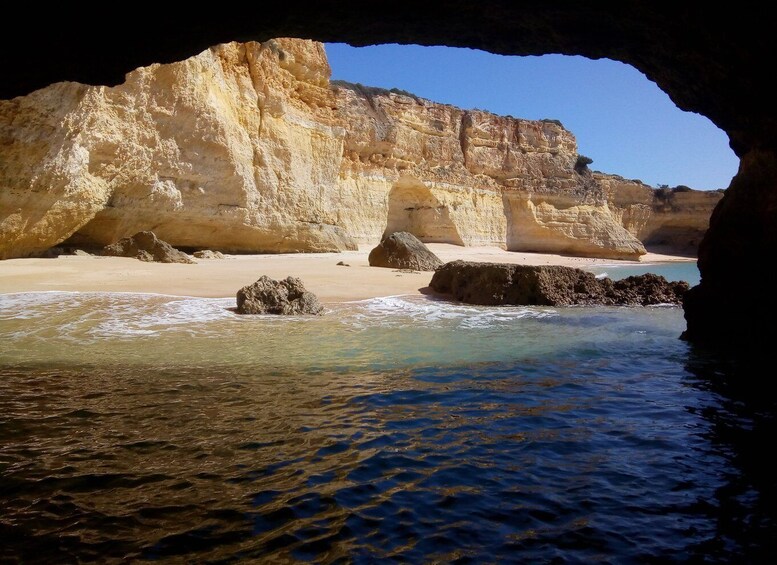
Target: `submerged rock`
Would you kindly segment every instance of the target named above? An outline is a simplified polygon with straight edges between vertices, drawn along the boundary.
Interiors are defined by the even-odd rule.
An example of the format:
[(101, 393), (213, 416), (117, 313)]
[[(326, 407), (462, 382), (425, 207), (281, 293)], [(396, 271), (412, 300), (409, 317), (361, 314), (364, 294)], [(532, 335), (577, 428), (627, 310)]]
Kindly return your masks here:
[(543, 305), (552, 306), (575, 305), (633, 305), (680, 304), (683, 296), (690, 286), (684, 281), (668, 282), (664, 277), (653, 274), (633, 276), (615, 282), (608, 278), (598, 279), (591, 273), (575, 268), (559, 266), (528, 266), (524, 265), (456, 261), (447, 263), (436, 270), (429, 286), (438, 293), (451, 295), (454, 299), (471, 304), (488, 305)]
[(237, 292), (237, 314), (275, 314), (292, 315), (307, 314), (318, 315), (323, 312), (323, 308), (315, 295), (306, 290), (301, 280), (290, 276), (283, 280), (277, 281), (266, 276), (262, 276), (254, 283), (244, 287)]
[(130, 237), (121, 239), (117, 242), (107, 246), (103, 249), (103, 255), (109, 256), (130, 257), (149, 262), (176, 263), (195, 263), (188, 255), (176, 249), (166, 242), (159, 240), (152, 231), (141, 231)]
[(395, 232), (382, 240), (380, 244), (371, 251), (368, 258), (370, 266), (384, 267), (398, 269), (408, 269), (420, 271), (432, 271), (443, 264), (441, 260), (413, 235), (407, 232)]

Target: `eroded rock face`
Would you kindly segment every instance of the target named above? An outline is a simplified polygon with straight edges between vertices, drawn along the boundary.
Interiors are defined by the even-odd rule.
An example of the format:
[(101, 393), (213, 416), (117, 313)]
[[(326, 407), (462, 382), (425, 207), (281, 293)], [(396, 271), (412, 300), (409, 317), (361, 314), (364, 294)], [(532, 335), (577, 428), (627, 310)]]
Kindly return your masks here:
[(187, 254), (176, 249), (166, 242), (161, 240), (151, 231), (142, 231), (130, 237), (120, 239), (118, 242), (109, 245), (104, 248), (102, 254), (106, 256), (131, 257), (147, 262), (180, 263), (190, 264), (195, 263)]
[(438, 293), (450, 295), (456, 300), (472, 304), (487, 305), (538, 305), (555, 306), (578, 305), (635, 305), (680, 304), (683, 296), (688, 290), (688, 284), (683, 281), (668, 282), (664, 277), (652, 274), (633, 276), (616, 282), (608, 278), (598, 279), (591, 273), (574, 268), (558, 266), (528, 266), (522, 265), (456, 261), (447, 263), (436, 270), (429, 286)]
[(268, 314), (299, 315), (303, 314), (316, 315), (323, 313), (323, 307), (314, 294), (306, 290), (300, 278), (288, 277), (280, 282), (266, 276), (262, 276), (256, 282), (241, 289), (237, 292), (237, 314)]
[(574, 136), (557, 122), (524, 120), (434, 103), (400, 92), (329, 81), (330, 70), (321, 44), (305, 40), (279, 39), (260, 43), (219, 45), (183, 62), (139, 68), (114, 88), (61, 83), (0, 105), (0, 258), (34, 255), (64, 241), (70, 246), (100, 246), (153, 226), (159, 237), (178, 247), (211, 247), (234, 252), (313, 252), (355, 249), (358, 243), (372, 243), (395, 231), (407, 231), (428, 242), (497, 246), (515, 251), (540, 251), (611, 258), (637, 258), (646, 251), (639, 239), (654, 214), (650, 207), (635, 222), (628, 199), (617, 194), (651, 190), (640, 183), (575, 169), (577, 148)]
[[(774, 317), (777, 312), (777, 271), (771, 259), (777, 246), (777, 189), (777, 155), (769, 151), (753, 150), (742, 157), (739, 172), (710, 219), (710, 229), (700, 246), (698, 263), (702, 278), (701, 284), (693, 288), (686, 297), (684, 304), (687, 327), (684, 337), (692, 342), (710, 344), (717, 348), (730, 348), (746, 350), (749, 355), (761, 356), (773, 342)], [(743, 284), (744, 273), (747, 281)]]
[(697, 256), (699, 246), (709, 226), (710, 219), (713, 211), (725, 194), (722, 190), (702, 191), (681, 187), (655, 189), (636, 181), (629, 181), (614, 175), (604, 175), (594, 172), (594, 177), (604, 186), (611, 210), (620, 216), (622, 225), (651, 251), (673, 254), (692, 256)]
[(177, 246), (260, 252), (331, 251), (356, 248), (354, 241), (339, 224), (337, 211), (345, 207), (336, 188), (344, 133), (328, 83), (329, 69), (321, 44), (305, 41), (282, 40), (265, 42), (217, 46), (183, 62), (141, 68), (129, 74), (122, 85), (111, 88), (62, 83), (0, 105), (0, 257), (33, 255), (69, 237), (72, 245), (101, 246), (152, 226), (161, 238)]
[[(576, 171), (577, 149), (575, 137), (558, 122), (525, 120), (435, 103), (400, 92), (338, 82), (333, 85), (341, 112), (350, 129), (345, 141), (341, 176), (344, 191), (357, 187), (362, 194), (353, 193), (353, 200), (368, 199), (373, 204), (365, 211), (354, 207), (343, 214), (351, 224), (350, 233), (360, 232), (369, 239), (368, 225), (385, 225), (384, 235), (403, 230), (426, 242), (495, 246), (517, 251), (539, 251), (612, 258), (637, 258), (646, 251), (636, 236), (624, 228), (618, 215), (611, 212), (605, 187), (587, 172)], [(387, 195), (387, 206), (380, 201), (380, 194)]]
[(383, 267), (398, 269), (408, 269), (420, 271), (432, 271), (443, 264), (441, 260), (413, 235), (406, 232), (396, 232), (383, 239), (370, 253), (368, 259), (370, 266)]

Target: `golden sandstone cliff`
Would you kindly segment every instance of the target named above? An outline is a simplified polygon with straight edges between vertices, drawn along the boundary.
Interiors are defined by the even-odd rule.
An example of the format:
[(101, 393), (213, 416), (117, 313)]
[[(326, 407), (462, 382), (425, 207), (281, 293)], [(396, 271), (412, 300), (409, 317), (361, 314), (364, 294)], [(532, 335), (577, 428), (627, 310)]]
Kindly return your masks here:
[(425, 101), (404, 93), (329, 81), (330, 71), (322, 44), (304, 40), (279, 39), (261, 43), (219, 45), (180, 63), (144, 67), (129, 74), (124, 84), (111, 88), (62, 82), (13, 100), (0, 101), (0, 258), (35, 255), (61, 243), (100, 247), (142, 230), (151, 230), (174, 246), (241, 252), (330, 251), (355, 248), (358, 243), (376, 243), (385, 232), (410, 231), (424, 241), (498, 246), (511, 250), (540, 251), (613, 258), (635, 258), (645, 252), (643, 243), (692, 253), (721, 194), (716, 192), (654, 190), (645, 184), (574, 167), (578, 157), (575, 137), (556, 122), (522, 120)]

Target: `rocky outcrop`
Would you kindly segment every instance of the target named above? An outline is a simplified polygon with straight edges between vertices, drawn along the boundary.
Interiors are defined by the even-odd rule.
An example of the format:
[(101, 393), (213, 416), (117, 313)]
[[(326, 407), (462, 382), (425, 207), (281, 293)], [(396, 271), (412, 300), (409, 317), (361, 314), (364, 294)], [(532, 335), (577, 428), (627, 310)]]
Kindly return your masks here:
[(56, 244), (97, 248), (138, 231), (153, 228), (161, 238), (178, 247), (205, 247), (234, 252), (312, 252), (354, 249), (358, 243), (372, 243), (395, 231), (407, 231), (428, 242), (497, 246), (511, 250), (634, 259), (645, 252), (640, 236), (651, 232), (650, 218), (656, 215), (649, 206), (637, 219), (631, 203), (617, 194), (651, 188), (577, 167), (576, 138), (558, 122), (524, 120), (434, 103), (405, 93), (329, 81), (330, 70), (321, 44), (303, 40), (279, 39), (260, 43), (219, 45), (183, 62), (139, 68), (113, 89), (64, 82), (0, 104), (0, 258), (37, 254)]
[[(370, 225), (385, 226), (384, 235), (398, 231), (411, 232), (424, 242), (442, 242), (463, 245), (491, 245), (517, 251), (544, 251), (577, 255), (635, 259), (646, 252), (640, 241), (621, 225), (620, 218), (611, 212), (605, 190), (586, 170), (576, 170), (577, 148), (575, 137), (556, 120), (533, 121), (501, 116), (478, 110), (465, 110), (424, 100), (405, 93), (336, 82), (335, 90), (343, 118), (351, 127), (345, 141), (341, 176), (344, 189), (358, 186), (373, 203), (367, 209), (370, 215), (355, 207), (345, 212), (344, 219), (361, 228), (348, 228), (351, 234)], [(359, 233), (359, 237), (370, 237), (369, 229)], [(381, 192), (388, 202), (381, 204)]]
[(212, 48), (184, 62), (141, 68), (129, 74), (121, 86), (109, 88), (62, 83), (0, 105), (0, 257), (32, 255), (67, 238), (72, 245), (101, 246), (152, 226), (158, 236), (176, 246), (252, 252), (331, 251), (357, 248), (338, 220), (338, 211), (344, 207), (337, 189), (344, 131), (329, 84), (329, 69), (321, 44), (305, 41), (280, 40), (263, 43), (231, 44)]
[(318, 315), (323, 312), (323, 308), (315, 295), (306, 290), (300, 278), (288, 277), (280, 282), (266, 276), (262, 276), (256, 282), (241, 289), (237, 292), (237, 314), (268, 314), (299, 315), (303, 314)]
[(120, 239), (118, 242), (109, 245), (104, 248), (102, 254), (106, 256), (130, 257), (149, 262), (176, 263), (190, 264), (195, 263), (187, 254), (176, 249), (166, 242), (161, 240), (151, 231), (142, 231), (130, 237)]
[(684, 187), (676, 187), (672, 189), (655, 189), (651, 215), (644, 229), (638, 235), (649, 249), (676, 254), (685, 254), (696, 257), (699, 246), (709, 226), (709, 221), (713, 211), (724, 195), (723, 190), (711, 191), (701, 191), (691, 190)]
[(724, 195), (724, 190), (703, 191), (695, 190), (685, 186), (653, 188), (636, 181), (630, 181), (616, 175), (606, 175), (594, 172), (594, 177), (605, 189), (610, 207), (619, 215), (623, 226), (633, 235), (643, 242), (646, 248), (652, 251), (672, 254), (697, 256), (699, 245), (708, 228), (712, 212)]
[(406, 232), (396, 232), (383, 239), (370, 253), (368, 259), (370, 266), (421, 271), (432, 271), (443, 264), (441, 260), (413, 235)]
[(538, 305), (555, 306), (578, 305), (635, 305), (680, 304), (683, 296), (688, 289), (688, 284), (683, 281), (667, 282), (664, 277), (652, 274), (633, 276), (616, 282), (608, 278), (598, 279), (591, 273), (574, 268), (558, 266), (535, 266), (456, 261), (444, 264), (436, 271), (429, 285), (436, 292), (452, 296), (456, 300), (471, 304), (488, 305)]
[(225, 259), (224, 255), (220, 251), (206, 250), (198, 250), (193, 253), (193, 257), (200, 259)]

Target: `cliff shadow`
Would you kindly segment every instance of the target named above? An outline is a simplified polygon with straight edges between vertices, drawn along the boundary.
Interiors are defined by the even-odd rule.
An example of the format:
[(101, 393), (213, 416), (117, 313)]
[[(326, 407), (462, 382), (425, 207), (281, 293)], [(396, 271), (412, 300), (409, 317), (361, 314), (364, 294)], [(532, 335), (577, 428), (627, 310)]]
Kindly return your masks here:
[(464, 243), (454, 222), (448, 205), (440, 201), (424, 183), (412, 177), (403, 176), (394, 185), (388, 194), (388, 207), (387, 226), (384, 234), (384, 238), (394, 232), (404, 231), (412, 234), (422, 241), (428, 243), (447, 243), (464, 246)]

